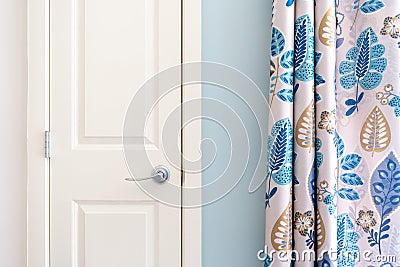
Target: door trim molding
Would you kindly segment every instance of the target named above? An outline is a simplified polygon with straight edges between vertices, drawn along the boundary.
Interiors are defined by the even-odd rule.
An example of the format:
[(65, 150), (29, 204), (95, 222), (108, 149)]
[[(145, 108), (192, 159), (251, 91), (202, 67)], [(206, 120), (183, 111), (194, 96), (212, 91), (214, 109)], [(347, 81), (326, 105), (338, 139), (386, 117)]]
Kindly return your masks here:
[[(182, 40), (183, 46), (182, 63), (195, 62), (201, 62), (202, 56), (202, 0), (182, 0), (183, 21)], [(182, 267), (202, 267), (202, 207), (194, 208), (183, 209), (182, 218), (183, 222), (182, 227)], [(201, 120), (197, 120), (190, 123), (190, 127), (183, 128), (183, 154), (188, 158), (199, 158), (199, 147), (201, 143)], [(182, 200), (185, 204), (185, 187), (200, 187), (202, 184), (202, 175), (199, 171), (198, 173), (184, 173), (184, 186), (182, 192), (183, 196)], [(182, 103), (195, 99), (201, 99), (202, 93), (201, 94), (202, 87), (201, 83), (195, 85), (191, 85), (190, 90), (185, 90), (185, 86), (183, 86)], [(190, 105), (190, 113), (201, 117), (201, 104), (199, 100), (197, 105)], [(183, 120), (189, 113), (182, 106), (182, 112)], [(201, 192), (196, 198), (199, 204), (201, 202)], [(197, 170), (202, 168), (200, 160), (198, 163)], [(185, 144), (192, 143), (191, 147)]]
[(50, 0), (28, 0), (28, 6), (27, 10), (28, 20), (28, 94), (27, 117), (27, 176), (28, 180), (27, 189), (27, 266), (32, 267), (49, 267), (50, 250), (49, 243), (49, 235), (50, 231), (49, 220), (49, 194), (50, 190), (49, 175), (49, 171), (50, 161), (44, 157), (45, 151), (44, 147), (45, 137), (45, 131), (49, 130), (49, 38), (50, 31), (49, 16)]
[[(49, 43), (50, 37), (50, 0), (28, 0), (28, 65), (27, 146), (27, 173), (28, 178), (27, 197), (27, 267), (49, 267), (50, 252), (49, 235), (50, 231), (49, 218), (49, 196), (50, 188), (49, 173), (50, 161), (44, 157), (44, 152), (45, 131), (49, 130), (49, 83), (50, 75), (49, 71), (50, 49)], [(201, 0), (182, 0), (183, 16), (183, 38), (182, 42), (183, 46), (182, 62), (201, 61)], [(182, 254), (182, 267), (201, 267), (202, 244), (201, 233), (201, 208), (194, 209), (183, 209), (183, 219), (182, 231), (183, 235)], [(183, 129), (183, 136), (190, 136), (190, 140), (184, 138), (184, 142), (195, 142), (201, 144), (201, 121), (193, 123), (189, 129)], [(184, 91), (182, 102), (201, 98), (201, 85), (196, 85), (196, 90)], [(201, 186), (201, 172), (190, 176), (185, 182), (185, 186)], [(189, 156), (198, 154), (198, 148), (193, 150), (194, 146), (184, 146), (184, 154)], [(196, 114), (201, 114), (201, 105), (195, 106)], [(185, 110), (183, 110), (183, 116), (185, 116)]]

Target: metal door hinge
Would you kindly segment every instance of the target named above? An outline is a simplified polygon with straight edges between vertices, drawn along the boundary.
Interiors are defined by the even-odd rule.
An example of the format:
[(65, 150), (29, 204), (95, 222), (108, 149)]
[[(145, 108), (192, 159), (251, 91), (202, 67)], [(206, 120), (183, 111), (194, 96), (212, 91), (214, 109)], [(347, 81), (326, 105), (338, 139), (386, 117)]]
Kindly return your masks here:
[(51, 138), (50, 131), (45, 131), (45, 158), (48, 159), (50, 158), (51, 146)]

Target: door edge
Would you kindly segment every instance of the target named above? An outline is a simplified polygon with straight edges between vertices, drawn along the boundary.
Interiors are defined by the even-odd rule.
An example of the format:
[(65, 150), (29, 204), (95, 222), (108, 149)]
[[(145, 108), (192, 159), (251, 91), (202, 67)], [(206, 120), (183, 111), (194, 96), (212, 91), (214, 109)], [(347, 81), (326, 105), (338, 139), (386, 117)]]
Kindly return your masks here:
[(32, 267), (49, 267), (50, 250), (49, 237), (50, 233), (49, 216), (49, 168), (50, 160), (45, 158), (45, 131), (49, 131), (49, 78), (50, 64), (49, 60), (50, 20), (50, 0), (28, 0), (27, 14), (28, 18), (27, 24), (28, 56), (28, 93), (27, 116), (27, 266)]
[[(182, 64), (193, 62), (200, 62), (202, 59), (202, 0), (182, 0)], [(202, 206), (195, 208), (182, 208), (182, 267), (202, 267)], [(183, 143), (183, 156), (190, 158), (197, 158), (199, 154), (199, 150), (197, 146), (201, 144), (201, 133), (202, 129), (201, 120), (197, 120), (190, 123), (190, 127), (186, 127), (182, 129)], [(202, 183), (202, 172), (190, 173), (190, 179), (187, 179), (188, 173), (183, 172), (183, 196), (182, 200), (185, 204), (185, 187), (201, 187)], [(182, 104), (191, 100), (201, 100), (202, 95), (201, 91), (202, 87), (200, 83), (195, 85), (191, 85), (190, 90), (185, 90), (184, 85), (182, 89)], [(201, 101), (197, 101), (198, 104), (190, 105), (190, 114), (195, 114), (201, 118)], [(182, 111), (183, 121), (185, 121), (185, 116), (189, 115), (188, 111), (182, 105)], [(196, 197), (197, 203), (201, 203), (201, 192)], [(197, 170), (201, 170), (201, 159), (198, 163)], [(185, 145), (190, 142), (196, 145)], [(182, 170), (185, 171), (185, 166), (182, 166)]]

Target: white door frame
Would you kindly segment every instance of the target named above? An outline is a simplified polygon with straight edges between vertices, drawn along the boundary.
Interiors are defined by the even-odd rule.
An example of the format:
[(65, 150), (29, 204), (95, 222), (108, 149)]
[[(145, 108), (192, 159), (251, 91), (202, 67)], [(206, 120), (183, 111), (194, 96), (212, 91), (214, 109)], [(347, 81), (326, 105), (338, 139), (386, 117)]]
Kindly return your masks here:
[[(28, 0), (28, 107), (27, 144), (28, 162), (28, 199), (27, 208), (28, 212), (27, 237), (27, 267), (56, 267), (49, 265), (50, 254), (49, 201), (50, 183), (49, 176), (50, 160), (44, 158), (44, 132), (50, 129), (49, 121), (49, 81), (50, 77), (49, 68), (50, 51), (49, 47), (50, 23), (50, 0)], [(183, 13), (182, 20), (183, 30), (182, 41), (183, 47), (182, 62), (188, 62), (201, 61), (201, 0), (182, 0), (182, 7)], [(182, 220), (182, 267), (201, 267), (202, 240), (201, 235), (201, 208), (194, 209), (183, 209)], [(183, 130), (183, 142), (195, 142), (200, 145), (201, 139), (201, 121), (191, 123), (191, 127)], [(201, 97), (201, 85), (196, 85), (195, 90), (183, 90), (183, 102)], [(196, 174), (190, 174), (190, 179), (184, 179), (185, 186), (192, 187), (201, 186), (201, 173)], [(184, 154), (189, 157), (198, 155), (198, 149), (194, 149), (195, 146), (184, 146)], [(191, 114), (196, 108), (196, 114), (201, 114), (201, 104), (196, 107), (191, 106)], [(187, 113), (183, 108), (183, 117)]]

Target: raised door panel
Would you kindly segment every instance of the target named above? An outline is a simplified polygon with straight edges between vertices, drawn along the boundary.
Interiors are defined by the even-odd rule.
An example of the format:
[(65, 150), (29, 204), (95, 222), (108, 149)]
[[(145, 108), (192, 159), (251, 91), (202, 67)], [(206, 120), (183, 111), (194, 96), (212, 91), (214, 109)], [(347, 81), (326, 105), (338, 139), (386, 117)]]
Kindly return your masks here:
[(74, 201), (74, 222), (73, 226), (74, 230), (73, 243), (75, 258), (77, 267), (107, 267), (111, 266), (116, 267), (136, 266), (151, 267), (158, 266), (157, 252), (158, 228), (158, 204), (154, 202), (146, 202), (142, 203), (128, 202)]
[[(72, 104), (75, 116), (73, 124), (74, 132), (74, 146), (89, 144), (104, 145), (121, 144), (124, 116), (132, 97), (137, 91), (146, 80), (159, 71), (160, 65), (160, 49), (164, 49), (160, 43), (161, 39), (160, 34), (159, 0), (74, 0), (72, 11), (72, 55), (73, 59), (72, 68), (72, 82), (74, 95)], [(139, 132), (133, 138), (142, 143), (144, 138), (149, 143), (156, 145), (158, 127), (158, 109), (154, 109), (151, 119), (151, 123), (145, 133)], [(148, 91), (145, 99), (142, 103), (145, 111), (145, 105), (151, 105), (155, 100), (156, 92)]]

